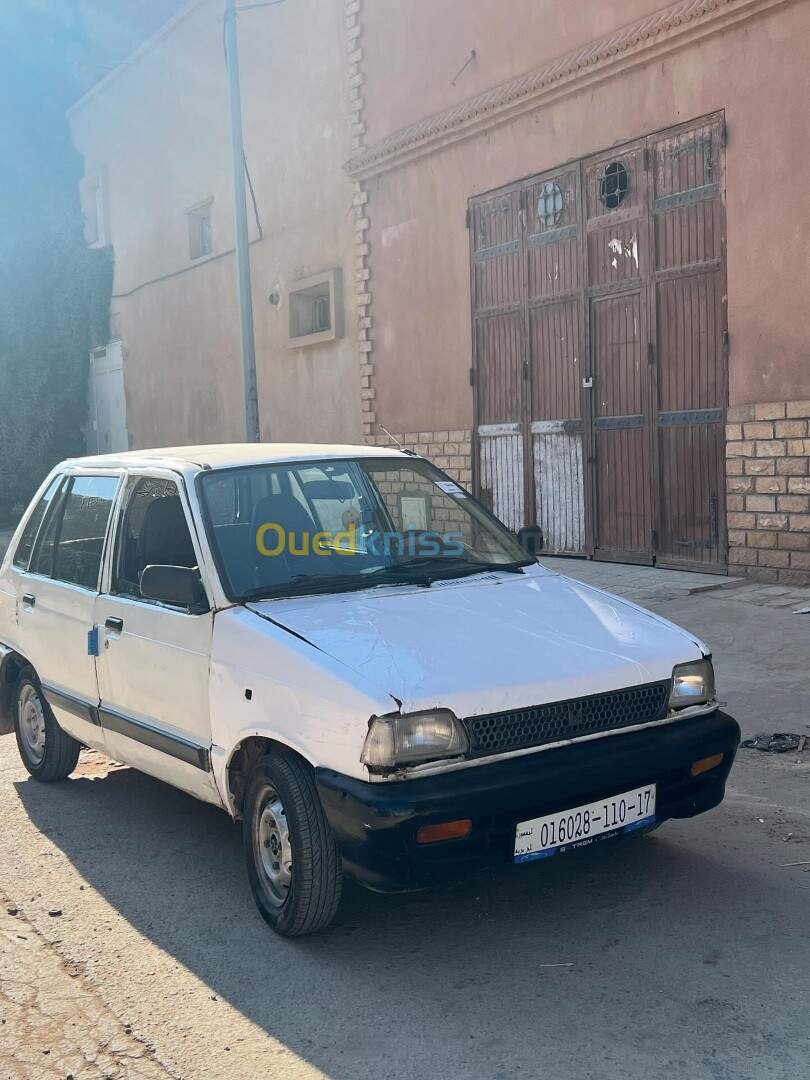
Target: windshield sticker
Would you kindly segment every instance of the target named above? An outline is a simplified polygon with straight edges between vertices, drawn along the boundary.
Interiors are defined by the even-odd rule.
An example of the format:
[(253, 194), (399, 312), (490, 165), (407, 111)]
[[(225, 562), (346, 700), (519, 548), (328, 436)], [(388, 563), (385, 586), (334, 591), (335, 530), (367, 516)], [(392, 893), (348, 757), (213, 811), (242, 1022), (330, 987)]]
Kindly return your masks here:
[(444, 492), (457, 498), (466, 498), (466, 493), (454, 482), (449, 480), (447, 481), (436, 481), (435, 484)]

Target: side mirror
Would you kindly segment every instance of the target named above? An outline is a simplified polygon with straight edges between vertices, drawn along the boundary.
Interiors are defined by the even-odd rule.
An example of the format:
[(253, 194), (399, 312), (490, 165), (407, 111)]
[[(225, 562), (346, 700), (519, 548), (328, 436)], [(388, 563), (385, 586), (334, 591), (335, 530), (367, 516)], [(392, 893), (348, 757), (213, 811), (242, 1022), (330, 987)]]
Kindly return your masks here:
[(195, 570), (186, 567), (169, 565), (149, 565), (142, 572), (140, 578), (140, 590), (142, 597), (166, 603), (186, 607), (192, 614), (200, 614), (208, 611), (209, 607), (199, 575)]
[(541, 528), (534, 526), (527, 526), (520, 529), (517, 535), (518, 541), (528, 554), (534, 556), (538, 555), (544, 549), (544, 535)]

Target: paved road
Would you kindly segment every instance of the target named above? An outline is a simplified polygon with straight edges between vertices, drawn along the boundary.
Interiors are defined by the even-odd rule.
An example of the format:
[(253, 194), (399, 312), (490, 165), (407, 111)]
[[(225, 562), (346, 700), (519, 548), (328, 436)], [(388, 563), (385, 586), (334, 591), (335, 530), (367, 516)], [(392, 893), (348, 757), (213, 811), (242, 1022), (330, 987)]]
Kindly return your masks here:
[[(810, 872), (782, 863), (810, 860), (810, 753), (775, 758), (743, 751), (723, 807), (692, 822), (669, 823), (652, 836), (604, 844), (574, 856), (489, 873), (428, 893), (390, 899), (349, 888), (336, 926), (321, 936), (288, 943), (273, 937), (255, 912), (244, 877), (239, 831), (226, 816), (152, 780), (87, 752), (74, 780), (46, 787), (25, 779), (12, 738), (0, 739), (0, 895), (19, 914), (0, 920), (0, 1076), (132, 1076), (333, 1078), (337, 1080), (510, 1080), (521, 1077), (557, 1080), (794, 1080), (807, 1074), (810, 1057), (808, 970), (810, 966)], [(722, 592), (664, 600), (658, 608), (713, 641), (721, 688), (747, 728), (810, 732), (806, 684), (810, 617), (758, 606)], [(53, 1000), (67, 997), (80, 1020), (75, 1039), (57, 1043)], [(21, 1031), (35, 1044), (24, 1068), (10, 1060)]]

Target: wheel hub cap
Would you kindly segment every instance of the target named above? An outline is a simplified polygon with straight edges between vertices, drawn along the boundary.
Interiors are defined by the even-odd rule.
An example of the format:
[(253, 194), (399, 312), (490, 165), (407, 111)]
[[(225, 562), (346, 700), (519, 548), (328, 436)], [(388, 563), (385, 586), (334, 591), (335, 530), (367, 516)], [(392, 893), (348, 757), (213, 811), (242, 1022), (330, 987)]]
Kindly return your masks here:
[(283, 805), (277, 791), (268, 787), (262, 799), (262, 808), (258, 818), (254, 838), (261, 868), (263, 872), (268, 897), (275, 906), (281, 906), (286, 900), (290, 889), (292, 874), (292, 851), (288, 827)]
[(45, 750), (45, 720), (43, 707), (39, 695), (33, 686), (25, 685), (18, 701), (18, 716), (20, 733), (28, 756), (31, 762), (36, 765), (42, 761)]

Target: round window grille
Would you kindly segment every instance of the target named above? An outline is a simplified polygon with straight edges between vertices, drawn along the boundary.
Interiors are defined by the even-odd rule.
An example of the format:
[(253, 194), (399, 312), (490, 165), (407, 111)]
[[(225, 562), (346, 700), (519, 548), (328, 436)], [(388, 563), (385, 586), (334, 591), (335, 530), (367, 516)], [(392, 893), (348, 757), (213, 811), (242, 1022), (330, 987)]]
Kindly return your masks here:
[(564, 205), (563, 194), (559, 184), (552, 182), (547, 182), (541, 191), (537, 203), (537, 213), (539, 221), (547, 228), (551, 228), (559, 222), (562, 216)]
[(621, 161), (612, 161), (606, 167), (599, 183), (599, 196), (605, 208), (611, 210), (618, 208), (624, 200), (627, 194), (629, 183), (628, 171)]

